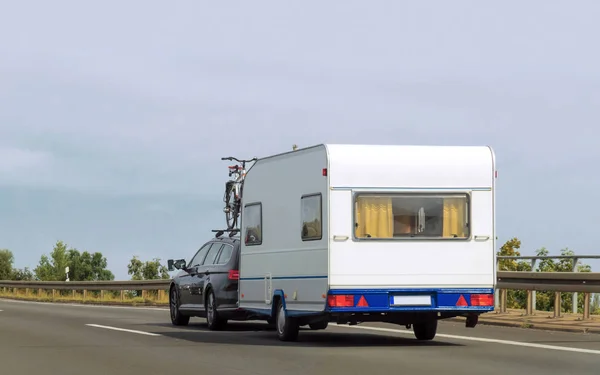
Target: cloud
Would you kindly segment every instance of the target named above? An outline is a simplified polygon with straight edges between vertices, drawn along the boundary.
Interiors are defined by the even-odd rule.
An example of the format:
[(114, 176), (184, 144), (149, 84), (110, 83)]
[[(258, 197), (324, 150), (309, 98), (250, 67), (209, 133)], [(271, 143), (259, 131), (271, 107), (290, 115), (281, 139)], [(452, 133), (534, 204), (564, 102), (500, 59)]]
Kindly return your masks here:
[(51, 154), (49, 153), (21, 148), (0, 145), (0, 173), (5, 174), (3, 178), (23, 178), (25, 175), (35, 173), (50, 166), (53, 159)]

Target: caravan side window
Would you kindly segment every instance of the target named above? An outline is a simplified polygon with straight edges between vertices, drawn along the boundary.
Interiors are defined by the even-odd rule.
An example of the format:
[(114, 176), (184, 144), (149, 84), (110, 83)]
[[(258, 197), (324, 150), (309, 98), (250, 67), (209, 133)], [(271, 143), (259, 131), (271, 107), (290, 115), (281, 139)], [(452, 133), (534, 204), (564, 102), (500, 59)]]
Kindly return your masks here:
[(301, 233), (301, 237), (303, 241), (316, 240), (322, 239), (322, 193), (312, 194), (301, 196), (301, 218), (302, 222)]
[(255, 203), (246, 204), (244, 208), (242, 223), (243, 221), (243, 233), (244, 237), (245, 245), (249, 246), (254, 245), (258, 245), (262, 244), (262, 204), (259, 202)]

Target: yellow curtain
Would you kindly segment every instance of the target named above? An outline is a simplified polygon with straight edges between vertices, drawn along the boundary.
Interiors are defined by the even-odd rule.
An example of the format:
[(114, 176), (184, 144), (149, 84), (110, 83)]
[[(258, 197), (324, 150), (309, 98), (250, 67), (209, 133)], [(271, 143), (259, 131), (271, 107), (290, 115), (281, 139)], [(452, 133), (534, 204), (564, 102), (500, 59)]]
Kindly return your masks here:
[(374, 238), (392, 238), (393, 234), (394, 222), (391, 198), (380, 197), (370, 198), (359, 197), (357, 201), (356, 218), (358, 225), (356, 229), (356, 237), (366, 237), (367, 234)]
[(466, 237), (464, 225), (465, 225), (465, 203), (464, 199), (458, 198), (445, 198), (443, 206), (443, 237)]

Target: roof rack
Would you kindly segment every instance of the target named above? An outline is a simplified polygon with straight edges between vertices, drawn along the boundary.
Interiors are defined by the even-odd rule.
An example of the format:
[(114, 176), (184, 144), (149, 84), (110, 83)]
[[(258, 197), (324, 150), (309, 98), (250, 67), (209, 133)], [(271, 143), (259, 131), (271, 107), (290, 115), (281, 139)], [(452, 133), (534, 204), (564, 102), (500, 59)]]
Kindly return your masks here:
[(220, 238), (225, 232), (229, 232), (229, 236), (230, 238), (234, 236), (241, 231), (239, 230), (241, 229), (236, 228), (232, 229), (227, 229), (213, 230), (211, 231), (216, 233), (215, 237), (218, 238)]

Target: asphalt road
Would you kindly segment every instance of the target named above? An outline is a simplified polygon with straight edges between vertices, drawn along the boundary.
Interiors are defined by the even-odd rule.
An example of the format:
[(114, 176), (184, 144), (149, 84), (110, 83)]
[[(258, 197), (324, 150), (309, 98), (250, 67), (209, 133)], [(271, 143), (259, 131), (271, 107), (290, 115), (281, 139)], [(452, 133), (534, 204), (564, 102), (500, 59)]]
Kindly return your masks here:
[(139, 375), (189, 373), (232, 375), (342, 374), (427, 374), (442, 373), (446, 375), (489, 374), (525, 374), (529, 375), (568, 374), (600, 374), (600, 335), (543, 332), (523, 329), (479, 326), (470, 330), (457, 323), (441, 323), (438, 338), (427, 343), (417, 342), (411, 332), (403, 327), (388, 325), (359, 325), (363, 328), (330, 326), (326, 331), (301, 331), (298, 343), (283, 343), (277, 340), (275, 332), (267, 329), (264, 323), (234, 323), (224, 332), (211, 332), (207, 330), (203, 319), (192, 319), (189, 327), (179, 328), (171, 326), (167, 309), (109, 307), (54, 304), (0, 300), (0, 374), (91, 375)]

